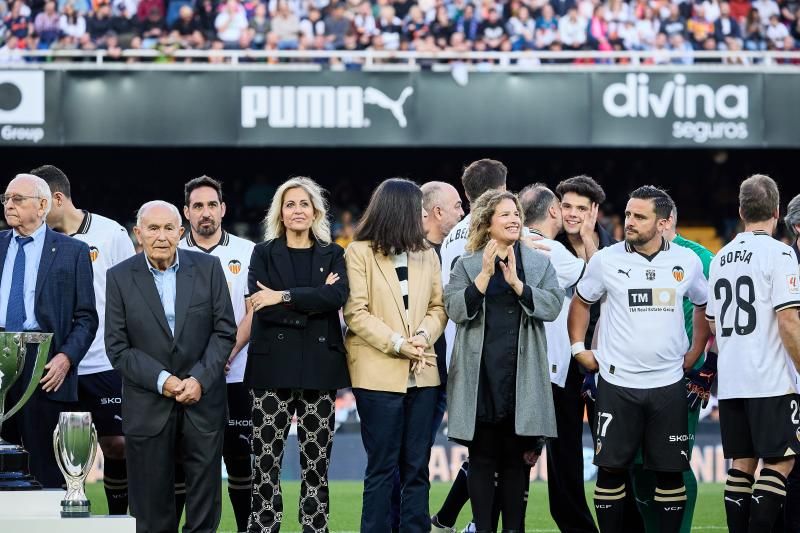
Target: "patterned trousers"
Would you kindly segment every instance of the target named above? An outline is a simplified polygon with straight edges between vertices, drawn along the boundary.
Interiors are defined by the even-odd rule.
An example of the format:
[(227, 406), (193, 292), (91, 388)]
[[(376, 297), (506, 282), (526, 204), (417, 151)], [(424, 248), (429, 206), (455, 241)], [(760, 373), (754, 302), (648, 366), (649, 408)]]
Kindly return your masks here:
[(281, 466), (285, 443), (288, 436), (293, 414), (297, 414), (297, 428), (301, 468), (301, 486), (299, 519), (304, 533), (328, 533), (329, 501), (328, 472), (334, 428), (335, 402), (336, 391), (299, 390), (295, 389), (271, 389), (267, 390), (251, 390), (253, 431), (254, 474), (252, 498), (252, 510), (248, 524), (248, 533), (275, 533), (279, 531), (283, 515), (283, 504), (280, 483)]

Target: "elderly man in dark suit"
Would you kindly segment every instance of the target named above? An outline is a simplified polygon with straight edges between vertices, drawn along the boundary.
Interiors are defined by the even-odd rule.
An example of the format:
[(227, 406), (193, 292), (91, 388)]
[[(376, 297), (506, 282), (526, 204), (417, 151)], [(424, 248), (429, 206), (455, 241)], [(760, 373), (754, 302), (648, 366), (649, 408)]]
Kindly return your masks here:
[(199, 253), (176, 249), (183, 231), (180, 214), (174, 205), (154, 200), (143, 205), (138, 212), (135, 234), (144, 251), (108, 270), (107, 282), (105, 342), (109, 359), (123, 377), (123, 429), (126, 435), (130, 509), (137, 522), (137, 533), (157, 533), (177, 531), (174, 488), (175, 453), (180, 454), (186, 474), (186, 518), (184, 532), (214, 532), (219, 524), (221, 513), (221, 455), (226, 415), (225, 363), (235, 343), (236, 325), (225, 278), (220, 262), (216, 258)]
[[(5, 219), (11, 229), (0, 233), (0, 330), (12, 332), (37, 331), (53, 333), (51, 348), (41, 385), (19, 413), (3, 426), (3, 437), (13, 443), (22, 443), (30, 454), (30, 473), (46, 488), (60, 488), (64, 482), (53, 453), (52, 436), (60, 412), (70, 410), (72, 402), (77, 402), (78, 365), (90, 347), (98, 326), (93, 287), (93, 277), (88, 245), (50, 230), (44, 223), (52, 202), (50, 190), (45, 181), (33, 175), (19, 174), (11, 181), (2, 197)], [(22, 376), (9, 391), (7, 405), (14, 405), (23, 393), (33, 369), (35, 357), (31, 346)]]

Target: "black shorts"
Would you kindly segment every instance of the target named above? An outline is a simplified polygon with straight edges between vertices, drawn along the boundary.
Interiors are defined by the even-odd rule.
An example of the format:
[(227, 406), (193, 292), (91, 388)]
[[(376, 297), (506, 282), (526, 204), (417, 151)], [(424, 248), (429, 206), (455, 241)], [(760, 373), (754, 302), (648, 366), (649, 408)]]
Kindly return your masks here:
[(596, 412), (595, 440), (596, 444), (594, 464), (600, 467), (626, 469), (632, 465), (641, 446), (644, 468), (652, 471), (671, 472), (681, 472), (689, 469), (688, 411), (685, 386), (683, 379), (671, 385), (649, 389), (627, 388), (610, 384), (600, 377), (598, 385)]
[(244, 383), (228, 383), (227, 388), (227, 395), (229, 418), (225, 431), (223, 447), (223, 455), (227, 457), (249, 457), (251, 453), (252, 415), (252, 404), (249, 392)]
[(748, 458), (774, 459), (800, 453), (800, 397), (796, 393), (782, 396), (755, 398), (742, 398), (719, 400), (719, 409), (721, 437), (725, 458), (733, 459)]
[(78, 379), (78, 395), (80, 407), (83, 411), (91, 412), (93, 421), (99, 437), (123, 435), (121, 410), (122, 396), (122, 382), (119, 374), (115, 369), (91, 374), (80, 375)]

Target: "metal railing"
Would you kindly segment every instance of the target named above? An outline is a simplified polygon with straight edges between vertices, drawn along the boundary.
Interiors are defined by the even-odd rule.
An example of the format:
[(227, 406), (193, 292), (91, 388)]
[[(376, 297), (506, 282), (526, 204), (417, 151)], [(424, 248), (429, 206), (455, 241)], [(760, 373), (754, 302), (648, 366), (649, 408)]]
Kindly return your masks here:
[(258, 69), (300, 70), (345, 69), (411, 71), (427, 69), (448, 71), (457, 65), (461, 68), (480, 71), (533, 71), (545, 69), (582, 68), (607, 68), (700, 69), (706, 70), (755, 69), (800, 70), (800, 51), (669, 51), (665, 50), (600, 52), (594, 51), (455, 52), (448, 51), (426, 52), (397, 51), (263, 50), (205, 50), (185, 49), (165, 50), (143, 49), (127, 49), (116, 55), (104, 50), (25, 50), (15, 51), (0, 57), (0, 68), (109, 68), (129, 68), (133, 65), (147, 64), (147, 68), (179, 68), (182, 63), (194, 68), (205, 64), (209, 68), (230, 67)]

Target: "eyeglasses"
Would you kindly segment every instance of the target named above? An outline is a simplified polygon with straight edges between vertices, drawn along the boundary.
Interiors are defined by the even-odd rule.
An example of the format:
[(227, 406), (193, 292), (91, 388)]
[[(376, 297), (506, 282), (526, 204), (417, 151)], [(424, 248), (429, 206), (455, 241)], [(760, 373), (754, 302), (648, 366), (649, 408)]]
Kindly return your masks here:
[(2, 194), (0, 197), (0, 204), (5, 205), (10, 201), (16, 206), (20, 206), (25, 200), (30, 199), (40, 199), (41, 197), (37, 195), (30, 196), (15, 194), (14, 195)]

